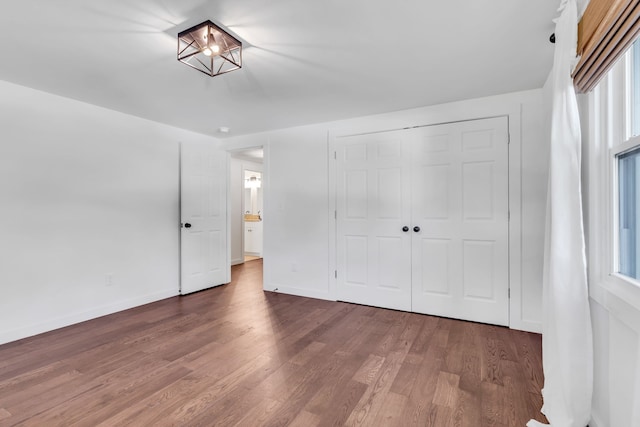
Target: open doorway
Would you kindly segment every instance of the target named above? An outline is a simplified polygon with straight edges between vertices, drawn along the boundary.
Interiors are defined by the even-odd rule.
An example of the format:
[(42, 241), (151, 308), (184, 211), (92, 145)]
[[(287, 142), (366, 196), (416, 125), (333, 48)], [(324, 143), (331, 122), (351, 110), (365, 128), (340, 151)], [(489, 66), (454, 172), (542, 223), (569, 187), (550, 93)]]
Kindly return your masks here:
[(231, 205), (229, 210), (231, 217), (230, 225), (231, 229), (231, 264), (234, 265), (263, 258), (263, 251), (264, 187), (263, 183), (264, 173), (264, 154), (262, 146), (253, 148), (231, 151), (230, 180)]
[(262, 222), (263, 200), (262, 177), (262, 172), (254, 170), (244, 169), (244, 206), (243, 210), (244, 226), (244, 261), (248, 261), (260, 258), (262, 258), (263, 244), (263, 231)]

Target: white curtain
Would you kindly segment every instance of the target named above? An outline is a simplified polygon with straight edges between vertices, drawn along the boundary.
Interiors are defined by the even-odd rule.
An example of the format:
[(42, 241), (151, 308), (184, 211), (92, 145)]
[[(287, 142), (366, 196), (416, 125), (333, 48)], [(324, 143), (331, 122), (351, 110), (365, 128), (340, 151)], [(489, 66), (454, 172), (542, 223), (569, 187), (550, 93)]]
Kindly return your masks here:
[[(543, 393), (544, 403), (542, 410), (552, 427), (585, 427), (590, 420), (593, 377), (593, 362), (592, 331), (589, 307), (580, 179), (581, 147), (580, 123), (576, 97), (570, 74), (576, 62), (577, 30), (577, 8), (575, 0), (562, 0), (559, 10), (561, 14), (556, 23), (556, 40), (554, 62), (552, 74), (553, 90), (549, 186), (547, 214), (544, 281), (543, 288), (543, 366), (545, 378)], [(531, 420), (527, 427), (538, 427), (546, 424)]]

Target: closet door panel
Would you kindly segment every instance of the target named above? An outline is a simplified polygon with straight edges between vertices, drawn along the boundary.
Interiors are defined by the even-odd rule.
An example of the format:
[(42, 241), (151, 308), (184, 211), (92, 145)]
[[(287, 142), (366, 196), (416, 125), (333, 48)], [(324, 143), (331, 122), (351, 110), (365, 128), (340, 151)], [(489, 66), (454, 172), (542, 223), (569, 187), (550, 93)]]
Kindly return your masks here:
[[(508, 229), (508, 124), (506, 116), (426, 127), (412, 130), (416, 135), (413, 160), (412, 223), (420, 227), (420, 233), (415, 233), (412, 248), (413, 291), (412, 296), (412, 310), (418, 312), (508, 326)], [(434, 258), (443, 257), (433, 253), (433, 241), (447, 241), (446, 265), (435, 266)], [(438, 175), (433, 170), (441, 171)]]
[(411, 234), (402, 231), (402, 227), (408, 224), (410, 205), (410, 189), (409, 143), (402, 132), (389, 132), (379, 134), (355, 136), (342, 139), (336, 155), (337, 167), (337, 292), (339, 300), (402, 310), (410, 310), (411, 304)]

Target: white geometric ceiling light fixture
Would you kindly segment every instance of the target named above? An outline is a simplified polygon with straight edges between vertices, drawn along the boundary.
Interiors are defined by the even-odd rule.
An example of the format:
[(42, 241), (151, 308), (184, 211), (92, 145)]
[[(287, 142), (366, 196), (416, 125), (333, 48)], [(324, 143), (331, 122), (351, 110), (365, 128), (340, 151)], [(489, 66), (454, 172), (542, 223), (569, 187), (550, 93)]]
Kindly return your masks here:
[(242, 42), (209, 20), (180, 32), (178, 38), (177, 60), (199, 71), (212, 77), (238, 69), (242, 67)]

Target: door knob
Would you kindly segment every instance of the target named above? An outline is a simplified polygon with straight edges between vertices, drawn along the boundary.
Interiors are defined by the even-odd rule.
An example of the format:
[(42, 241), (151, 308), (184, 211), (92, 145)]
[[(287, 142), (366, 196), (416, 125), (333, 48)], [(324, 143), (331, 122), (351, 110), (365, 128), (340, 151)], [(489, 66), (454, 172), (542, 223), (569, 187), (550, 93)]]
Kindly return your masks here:
[(407, 232), (409, 231), (409, 227), (407, 226), (403, 226), (402, 230), (403, 232)]
[(192, 225), (189, 223), (185, 223), (184, 226), (186, 228), (191, 228)]
[(413, 230), (414, 232), (418, 232), (420, 231), (420, 227), (418, 226), (414, 226)]

